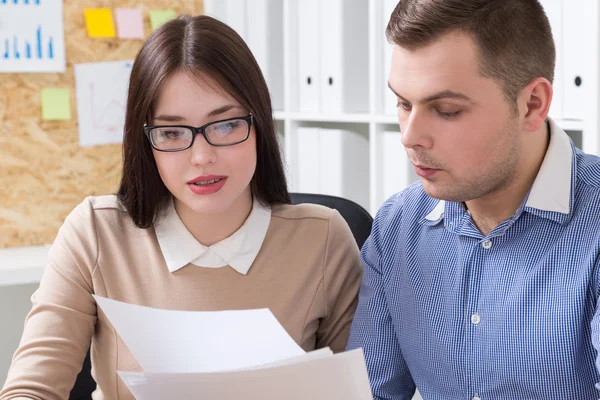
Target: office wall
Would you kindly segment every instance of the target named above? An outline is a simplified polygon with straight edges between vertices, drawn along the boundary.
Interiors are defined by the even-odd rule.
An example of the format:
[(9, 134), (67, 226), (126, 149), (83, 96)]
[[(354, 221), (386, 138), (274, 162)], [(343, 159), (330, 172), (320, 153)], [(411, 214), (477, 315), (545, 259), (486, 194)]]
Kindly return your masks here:
[[(120, 145), (109, 145), (81, 148), (78, 144), (78, 135), (73, 66), (78, 63), (133, 59), (141, 44), (142, 40), (92, 39), (87, 36), (84, 15), (84, 8), (95, 8), (138, 7), (143, 9), (146, 36), (150, 33), (148, 9), (172, 9), (179, 13), (198, 14), (202, 12), (202, 0), (64, 0), (64, 28), (67, 65), (66, 74), (0, 74), (0, 177), (0, 184), (3, 194), (0, 198), (0, 248), (51, 243), (66, 215), (86, 196), (115, 192), (118, 184), (121, 159)], [(74, 118), (69, 121), (41, 121), (40, 92), (42, 88), (69, 88), (71, 92), (71, 112)]]
[(4, 384), (13, 354), (17, 347), (22, 333), (24, 320), (31, 307), (30, 297), (37, 288), (38, 284), (32, 284), (8, 286), (0, 286), (0, 325), (2, 328), (0, 330), (0, 389)]

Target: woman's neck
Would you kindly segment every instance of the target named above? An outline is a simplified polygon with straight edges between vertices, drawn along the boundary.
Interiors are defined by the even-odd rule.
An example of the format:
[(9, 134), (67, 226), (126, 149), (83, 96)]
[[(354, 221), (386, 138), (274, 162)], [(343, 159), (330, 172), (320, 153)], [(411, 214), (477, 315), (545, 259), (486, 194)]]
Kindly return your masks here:
[(206, 246), (210, 246), (230, 236), (240, 228), (246, 220), (252, 210), (253, 202), (251, 194), (243, 195), (235, 202), (231, 208), (221, 213), (203, 214), (197, 213), (184, 205), (175, 199), (175, 208), (180, 218), (190, 233), (201, 243)]

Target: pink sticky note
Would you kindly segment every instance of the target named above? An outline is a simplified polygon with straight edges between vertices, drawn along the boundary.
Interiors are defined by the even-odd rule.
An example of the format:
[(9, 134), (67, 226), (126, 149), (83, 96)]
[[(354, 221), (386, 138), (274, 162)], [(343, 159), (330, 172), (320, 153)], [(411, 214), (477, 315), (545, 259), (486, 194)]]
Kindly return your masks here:
[(142, 10), (139, 8), (116, 8), (114, 11), (116, 21), (118, 38), (123, 39), (145, 39), (144, 31)]

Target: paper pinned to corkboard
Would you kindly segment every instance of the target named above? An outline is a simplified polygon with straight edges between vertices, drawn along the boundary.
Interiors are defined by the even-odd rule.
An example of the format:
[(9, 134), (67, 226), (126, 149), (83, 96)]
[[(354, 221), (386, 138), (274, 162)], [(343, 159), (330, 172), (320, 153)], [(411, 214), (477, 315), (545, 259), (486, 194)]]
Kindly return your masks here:
[[(140, 40), (121, 40), (117, 38), (88, 38), (83, 9), (106, 7), (114, 10), (118, 7), (141, 8), (144, 16), (144, 29), (146, 37), (151, 32), (149, 10), (172, 9), (179, 13), (202, 14), (203, 0), (63, 0), (64, 31), (67, 64), (66, 73), (22, 74), (10, 73), (0, 74), (0, 174), (0, 248), (44, 244), (51, 243), (68, 213), (87, 196), (114, 193), (119, 183), (121, 164), (121, 144), (113, 144), (81, 148), (79, 142), (73, 65), (80, 63), (126, 60), (133, 59), (142, 44)], [(70, 88), (72, 120), (42, 121), (40, 97), (42, 88)]]

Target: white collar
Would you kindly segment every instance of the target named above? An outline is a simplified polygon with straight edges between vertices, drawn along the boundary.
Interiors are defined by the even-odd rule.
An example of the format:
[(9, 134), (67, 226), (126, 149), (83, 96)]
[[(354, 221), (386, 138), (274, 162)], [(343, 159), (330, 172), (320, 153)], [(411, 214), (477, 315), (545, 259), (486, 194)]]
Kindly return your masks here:
[(271, 219), (271, 207), (262, 205), (256, 198), (253, 202), (252, 211), (242, 226), (229, 237), (208, 247), (198, 242), (187, 229), (177, 214), (172, 200), (163, 212), (155, 226), (155, 230), (158, 242), (170, 272), (175, 272), (190, 263), (198, 266), (213, 268), (223, 267), (228, 265), (241, 274), (246, 275), (255, 259), (265, 238)]
[[(550, 142), (540, 169), (530, 191), (526, 206), (544, 211), (555, 212), (565, 214), (569, 214), (570, 210), (570, 200), (571, 196), (573, 151), (571, 145), (570, 139), (566, 133), (549, 117)], [(442, 217), (445, 209), (445, 201), (441, 200), (436, 206), (425, 218), (430, 221), (437, 221)]]

